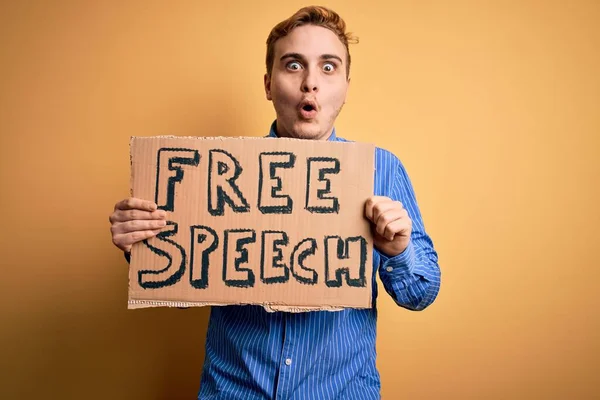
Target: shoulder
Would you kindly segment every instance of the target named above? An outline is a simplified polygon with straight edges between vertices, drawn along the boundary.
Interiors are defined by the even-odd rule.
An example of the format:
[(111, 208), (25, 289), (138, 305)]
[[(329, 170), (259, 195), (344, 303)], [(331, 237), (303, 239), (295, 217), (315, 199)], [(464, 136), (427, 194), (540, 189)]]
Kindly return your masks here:
[(400, 159), (393, 153), (385, 149), (376, 146), (375, 153), (375, 160), (376, 164), (380, 164), (387, 167), (392, 169), (396, 169), (402, 165)]

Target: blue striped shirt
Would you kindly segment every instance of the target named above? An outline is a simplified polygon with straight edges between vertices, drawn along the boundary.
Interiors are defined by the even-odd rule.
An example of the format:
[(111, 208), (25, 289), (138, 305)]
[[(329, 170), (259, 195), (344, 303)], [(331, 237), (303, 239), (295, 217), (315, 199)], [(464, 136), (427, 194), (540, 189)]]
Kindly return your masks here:
[[(380, 399), (380, 378), (376, 366), (376, 299), (377, 295), (376, 270), (385, 289), (399, 306), (412, 310), (422, 310), (434, 301), (440, 286), (440, 272), (432, 242), (425, 231), (410, 180), (399, 159), (386, 150), (376, 148), (374, 194), (401, 201), (413, 222), (411, 240), (406, 250), (400, 255), (389, 258), (375, 249), (373, 253), (373, 309), (346, 309), (338, 312), (320, 311), (302, 313), (266, 312), (261, 306), (212, 306), (206, 341), (206, 350), (199, 399), (320, 399)], [(347, 141), (337, 136), (334, 129), (329, 141)], [(276, 137), (275, 122), (268, 136)]]

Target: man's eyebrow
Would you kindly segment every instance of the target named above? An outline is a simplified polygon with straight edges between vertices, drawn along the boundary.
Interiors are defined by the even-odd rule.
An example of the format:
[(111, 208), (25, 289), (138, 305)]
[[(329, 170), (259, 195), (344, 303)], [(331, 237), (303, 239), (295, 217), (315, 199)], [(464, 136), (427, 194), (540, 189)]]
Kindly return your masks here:
[(294, 58), (302, 60), (306, 59), (304, 57), (304, 56), (299, 53), (285, 53), (285, 54), (281, 56), (280, 60), (283, 60), (287, 58)]
[(343, 63), (343, 61), (339, 56), (331, 54), (322, 54), (320, 58), (324, 60), (334, 59), (338, 60), (342, 65)]

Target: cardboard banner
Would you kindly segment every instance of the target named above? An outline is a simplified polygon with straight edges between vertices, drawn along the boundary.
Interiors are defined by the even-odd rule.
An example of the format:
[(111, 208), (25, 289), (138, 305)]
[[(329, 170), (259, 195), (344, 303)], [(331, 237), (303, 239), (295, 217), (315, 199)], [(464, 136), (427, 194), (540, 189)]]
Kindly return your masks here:
[(207, 305), (258, 304), (270, 310), (305, 311), (317, 309), (370, 308), (372, 293), (372, 235), (369, 222), (364, 218), (364, 203), (373, 193), (374, 163), (374, 146), (370, 144), (271, 138), (213, 138), (164, 136), (160, 137), (133, 137), (130, 144), (132, 196), (153, 201), (168, 214), (167, 225), (156, 237), (133, 245), (129, 276), (129, 308), (164, 306), (186, 307)]

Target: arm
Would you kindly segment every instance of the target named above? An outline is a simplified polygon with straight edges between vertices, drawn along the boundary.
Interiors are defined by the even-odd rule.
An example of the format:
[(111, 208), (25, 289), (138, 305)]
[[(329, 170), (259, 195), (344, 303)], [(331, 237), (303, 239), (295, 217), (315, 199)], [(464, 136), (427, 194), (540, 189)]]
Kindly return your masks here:
[[(440, 273), (437, 254), (434, 249), (432, 241), (425, 231), (422, 218), (410, 180), (403, 166), (399, 163), (395, 175), (390, 198), (386, 198), (382, 201), (374, 201), (370, 218), (376, 226), (375, 239), (375, 246), (380, 256), (379, 271), (380, 277), (385, 289), (399, 306), (412, 310), (419, 311), (424, 309), (434, 301), (438, 293), (440, 285)], [(367, 216), (369, 217), (369, 205), (367, 205)]]

